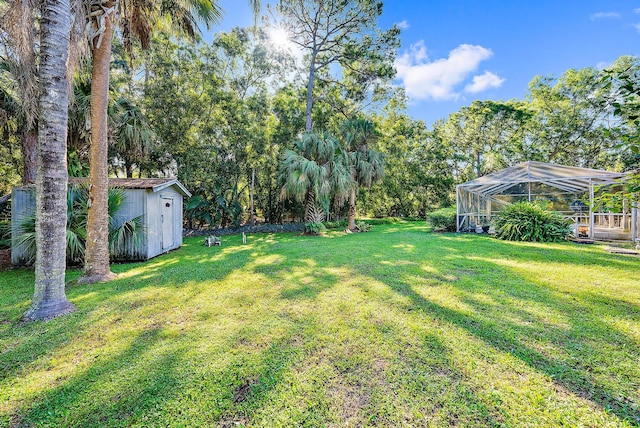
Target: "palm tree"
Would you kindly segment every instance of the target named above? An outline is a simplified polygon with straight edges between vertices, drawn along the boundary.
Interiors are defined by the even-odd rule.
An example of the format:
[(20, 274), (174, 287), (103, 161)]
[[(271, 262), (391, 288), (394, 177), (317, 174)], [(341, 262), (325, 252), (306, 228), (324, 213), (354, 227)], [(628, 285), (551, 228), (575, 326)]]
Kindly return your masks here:
[(127, 178), (133, 178), (133, 173), (134, 165), (139, 165), (145, 158), (153, 141), (153, 132), (147, 119), (139, 107), (135, 105), (128, 98), (122, 97), (115, 102), (114, 138), (111, 145), (113, 156), (122, 161)]
[(36, 158), (38, 134), (37, 115), (38, 106), (37, 57), (35, 48), (37, 31), (33, 24), (33, 12), (25, 8), (28, 2), (13, 1), (8, 3), (0, 19), (0, 24), (3, 29), (2, 36), (4, 55), (0, 60), (0, 71), (3, 75), (3, 84), (10, 89), (15, 108), (13, 113), (18, 123), (18, 132), (20, 136), (24, 170), (22, 176), (24, 184), (35, 182), (36, 176)]
[(282, 184), (281, 198), (291, 198), (304, 203), (305, 211), (304, 217), (305, 225), (305, 233), (315, 233), (314, 225), (322, 222), (331, 196), (335, 197), (338, 202), (343, 202), (351, 185), (348, 155), (336, 138), (327, 133), (306, 132), (303, 137), (294, 143), (294, 148), (285, 150), (280, 161), (279, 173)]
[(37, 250), (35, 268), (35, 290), (30, 309), (24, 315), (27, 320), (45, 319), (61, 315), (75, 310), (74, 306), (67, 300), (65, 292), (65, 253), (67, 208), (66, 201), (67, 186), (66, 143), (68, 98), (67, 60), (71, 25), (71, 12), (69, 0), (45, 0), (42, 8), (40, 48), (41, 56), (39, 68), (39, 77), (41, 84), (39, 104), (40, 109), (37, 158), (36, 189), (36, 205), (37, 209), (36, 232)]
[[(38, 26), (33, 24), (39, 20), (39, 12), (44, 1), (10, 1), (0, 3), (0, 40), (3, 50), (0, 60), (0, 84), (10, 93), (15, 103), (14, 116), (17, 120), (23, 161), (22, 179), (25, 184), (36, 181), (36, 158), (38, 135), (38, 94), (39, 90), (38, 65), (41, 57)], [(79, 58), (83, 53), (85, 43), (79, 41), (84, 40), (85, 6), (83, 1), (75, 0), (72, 5), (70, 33), (67, 67), (67, 75), (71, 76)]]
[[(114, 26), (119, 25), (122, 29), (124, 46), (131, 54), (133, 38), (138, 38), (143, 49), (148, 48), (153, 25), (165, 21), (175, 29), (193, 38), (197, 32), (196, 18), (208, 25), (218, 21), (221, 16), (221, 11), (216, 0), (175, 0), (163, 1), (141, 0), (90, 0), (91, 55), (93, 59), (91, 93), (91, 143), (89, 159), (90, 165), (90, 205), (88, 214), (86, 255), (84, 273), (79, 282), (89, 283), (108, 280), (114, 276), (109, 269), (107, 200), (108, 178), (108, 147), (107, 122), (109, 75), (109, 68), (111, 56), (111, 44)], [(255, 12), (259, 11), (259, 0), (249, 0)]]
[(350, 169), (352, 180), (349, 199), (349, 220), (347, 230), (353, 232), (357, 230), (355, 222), (356, 195), (358, 191), (359, 186), (365, 186), (369, 188), (372, 184), (380, 180), (384, 173), (384, 158), (383, 154), (370, 148), (369, 144), (377, 139), (378, 135), (374, 123), (365, 119), (353, 119), (344, 123), (342, 131), (344, 136), (346, 149), (349, 154)]

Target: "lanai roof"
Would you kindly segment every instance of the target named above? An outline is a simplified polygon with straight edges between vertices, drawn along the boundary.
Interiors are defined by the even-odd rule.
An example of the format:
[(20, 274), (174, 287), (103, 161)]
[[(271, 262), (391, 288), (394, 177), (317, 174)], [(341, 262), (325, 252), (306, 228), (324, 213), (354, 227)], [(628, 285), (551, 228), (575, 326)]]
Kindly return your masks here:
[(495, 195), (521, 183), (542, 183), (556, 188), (565, 193), (579, 193), (588, 191), (591, 185), (601, 185), (614, 183), (626, 175), (623, 173), (611, 172), (607, 171), (575, 167), (532, 161), (527, 161), (505, 169), (489, 174), (459, 185), (458, 187), (472, 193), (488, 196)]

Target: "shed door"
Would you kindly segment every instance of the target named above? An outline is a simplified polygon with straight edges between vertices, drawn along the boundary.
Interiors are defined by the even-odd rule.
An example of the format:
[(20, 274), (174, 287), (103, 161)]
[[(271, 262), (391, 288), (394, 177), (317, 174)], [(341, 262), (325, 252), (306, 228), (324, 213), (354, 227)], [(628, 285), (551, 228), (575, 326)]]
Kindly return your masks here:
[(161, 198), (162, 227), (162, 250), (170, 248), (174, 245), (173, 224), (173, 199), (169, 198)]

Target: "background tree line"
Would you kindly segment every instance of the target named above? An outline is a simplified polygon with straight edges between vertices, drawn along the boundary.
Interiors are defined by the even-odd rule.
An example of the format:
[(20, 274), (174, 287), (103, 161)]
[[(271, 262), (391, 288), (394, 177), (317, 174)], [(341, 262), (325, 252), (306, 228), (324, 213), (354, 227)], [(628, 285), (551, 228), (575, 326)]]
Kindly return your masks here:
[[(255, 219), (271, 223), (303, 220), (305, 202), (281, 198), (283, 181), (278, 172), (282, 156), (308, 127), (307, 114), (311, 111), (313, 128), (339, 135), (346, 120), (364, 118), (374, 124), (379, 137), (369, 144), (385, 156), (385, 175), (368, 190), (359, 190), (359, 215), (423, 217), (432, 209), (451, 204), (454, 185), (528, 159), (601, 169), (626, 170), (640, 166), (638, 154), (619, 144), (637, 133), (633, 116), (620, 105), (619, 87), (609, 81), (638, 83), (639, 58), (622, 57), (606, 70), (591, 68), (567, 71), (558, 77), (538, 76), (530, 84), (526, 96), (522, 100), (476, 101), (429, 126), (407, 114), (403, 92), (392, 85), (392, 75), (386, 67), (393, 58), (367, 58), (377, 66), (377, 87), (364, 94), (361, 90), (364, 77), (356, 70), (333, 77), (319, 69), (314, 92), (313, 110), (308, 109), (308, 71), (299, 65), (291, 54), (273, 45), (266, 30), (238, 29), (217, 34), (209, 43), (201, 39), (194, 43), (185, 38), (160, 32), (150, 36), (146, 51), (134, 42), (131, 56), (120, 39), (114, 39), (108, 109), (109, 172), (120, 177), (177, 177), (195, 195), (186, 204), (187, 227), (234, 226)], [(33, 157), (24, 146), (25, 118), (17, 106), (21, 101), (7, 64), (0, 69), (0, 193), (5, 194), (29, 177), (27, 165)], [(87, 175), (89, 162), (89, 130), (90, 67), (86, 66), (77, 71), (69, 111), (68, 140), (68, 164), (70, 176)], [(349, 205), (330, 202), (330, 218), (347, 217)], [(388, 38), (386, 45), (393, 49), (395, 41)]]

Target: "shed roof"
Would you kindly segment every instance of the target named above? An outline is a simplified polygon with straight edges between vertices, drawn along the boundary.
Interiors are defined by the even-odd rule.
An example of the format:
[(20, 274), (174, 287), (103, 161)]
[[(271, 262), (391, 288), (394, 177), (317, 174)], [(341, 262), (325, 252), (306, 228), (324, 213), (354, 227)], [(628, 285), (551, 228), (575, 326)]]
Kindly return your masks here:
[[(114, 187), (128, 189), (147, 189), (151, 190), (155, 193), (169, 187), (175, 186), (178, 191), (185, 197), (190, 197), (191, 193), (175, 178), (143, 178), (133, 179), (113, 178), (109, 178), (109, 186)], [(88, 182), (88, 178), (83, 178), (74, 177), (69, 179), (69, 184), (82, 184)]]
[(485, 195), (493, 195), (498, 194), (520, 183), (544, 183), (566, 193), (577, 193), (588, 191), (591, 185), (613, 184), (627, 174), (600, 170), (575, 167), (532, 161), (527, 161), (505, 169), (489, 174), (459, 185), (458, 187), (473, 193)]

